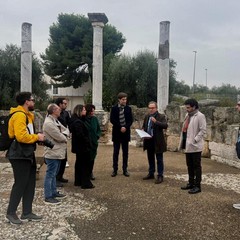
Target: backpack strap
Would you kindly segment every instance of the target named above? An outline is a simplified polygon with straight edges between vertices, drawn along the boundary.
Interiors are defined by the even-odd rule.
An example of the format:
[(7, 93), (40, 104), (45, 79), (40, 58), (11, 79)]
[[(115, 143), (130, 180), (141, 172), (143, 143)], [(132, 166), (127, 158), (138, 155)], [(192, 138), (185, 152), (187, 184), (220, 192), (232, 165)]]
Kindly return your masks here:
[(10, 118), (9, 119), (16, 113), (19, 112), (23, 112), (21, 113), (25, 114), (26, 118), (26, 124), (28, 132), (30, 133), (30, 131), (28, 127), (28, 122), (29, 124), (28, 118), (25, 112), (21, 111), (16, 111), (10, 114)]

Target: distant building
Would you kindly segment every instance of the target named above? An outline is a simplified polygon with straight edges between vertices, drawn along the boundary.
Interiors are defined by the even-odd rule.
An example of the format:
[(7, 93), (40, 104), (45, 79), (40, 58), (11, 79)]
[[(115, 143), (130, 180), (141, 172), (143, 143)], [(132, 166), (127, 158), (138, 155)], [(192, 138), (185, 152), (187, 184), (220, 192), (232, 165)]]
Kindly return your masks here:
[(92, 84), (90, 80), (82, 85), (82, 86), (77, 88), (69, 87), (64, 87), (66, 88), (60, 87), (56, 87), (56, 85), (52, 82), (54, 82), (50, 77), (46, 76), (45, 77), (46, 80), (49, 84), (49, 88), (47, 92), (52, 99), (55, 99), (59, 97), (63, 97), (67, 99), (68, 101), (68, 110), (70, 110), (72, 111), (74, 107), (78, 104), (84, 104), (84, 95), (88, 93), (88, 91), (92, 89)]

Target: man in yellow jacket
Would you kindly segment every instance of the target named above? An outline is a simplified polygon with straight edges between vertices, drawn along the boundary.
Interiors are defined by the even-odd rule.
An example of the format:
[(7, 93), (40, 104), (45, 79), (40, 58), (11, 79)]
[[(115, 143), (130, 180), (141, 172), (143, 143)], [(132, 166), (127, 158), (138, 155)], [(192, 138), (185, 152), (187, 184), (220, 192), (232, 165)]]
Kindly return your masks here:
[[(9, 137), (14, 139), (7, 153), (7, 157), (12, 165), (14, 177), (14, 183), (12, 187), (6, 218), (11, 224), (20, 224), (24, 221), (40, 221), (43, 217), (38, 216), (32, 212), (32, 204), (34, 197), (35, 191), (36, 169), (36, 163), (34, 151), (35, 151), (37, 141), (44, 141), (44, 135), (40, 133), (36, 134), (34, 132), (33, 121), (34, 123), (34, 114), (30, 111), (33, 111), (35, 102), (30, 92), (22, 92), (16, 95), (16, 101), (19, 105), (15, 108), (10, 108), (10, 114), (14, 113), (9, 121), (8, 130)], [(19, 204), (22, 198), (22, 214), (19, 220), (16, 212)]]

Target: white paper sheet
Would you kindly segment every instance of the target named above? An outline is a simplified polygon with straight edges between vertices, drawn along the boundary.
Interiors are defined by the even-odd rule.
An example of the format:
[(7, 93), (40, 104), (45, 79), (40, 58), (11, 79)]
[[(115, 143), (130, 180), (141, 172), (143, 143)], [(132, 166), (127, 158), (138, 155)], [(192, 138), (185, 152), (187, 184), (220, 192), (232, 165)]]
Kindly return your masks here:
[(139, 138), (152, 138), (152, 136), (146, 132), (142, 130), (138, 129), (136, 129), (137, 134), (141, 137)]

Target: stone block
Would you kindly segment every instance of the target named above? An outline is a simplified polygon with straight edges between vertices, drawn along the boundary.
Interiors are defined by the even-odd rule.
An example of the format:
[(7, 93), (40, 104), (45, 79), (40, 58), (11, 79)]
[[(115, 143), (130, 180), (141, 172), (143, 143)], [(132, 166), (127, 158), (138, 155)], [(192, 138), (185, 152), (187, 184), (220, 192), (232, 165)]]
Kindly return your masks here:
[[(101, 131), (101, 136), (99, 140), (99, 142), (103, 143), (107, 143), (109, 140), (109, 113), (101, 110), (96, 110), (95, 113), (95, 115), (98, 119), (100, 125)], [(111, 140), (111, 135), (110, 138)]]
[(167, 131), (168, 135), (179, 135), (179, 137), (181, 132), (182, 126), (182, 125), (183, 124), (174, 122), (170, 122), (168, 123), (168, 127)]
[(204, 139), (210, 141), (212, 140), (212, 130), (211, 126), (207, 125), (206, 130), (206, 137), (205, 135)]
[(170, 123), (175, 122), (173, 123), (179, 122), (180, 110), (180, 106), (178, 105), (168, 105), (166, 109), (166, 113), (168, 121), (168, 122), (172, 122)]
[(175, 135), (171, 135), (167, 137), (167, 147), (168, 151), (174, 151), (172, 152), (177, 151), (178, 151), (178, 148), (180, 140), (180, 136), (175, 136), (177, 135), (173, 136)]
[(237, 137), (237, 133), (238, 127), (237, 125), (228, 125), (225, 123), (217, 125), (212, 125), (211, 128), (212, 132), (212, 136), (211, 140), (218, 143), (223, 143), (229, 145), (234, 145), (236, 141)]
[(212, 124), (214, 120), (213, 112), (215, 108), (214, 106), (203, 106), (205, 107), (201, 107), (200, 110), (205, 116), (206, 117), (206, 121), (207, 125), (212, 125)]
[(216, 125), (222, 124), (224, 123), (228, 125), (230, 125), (238, 122), (235, 122), (240, 119), (235, 116), (239, 114), (237, 114), (235, 109), (234, 108), (226, 107), (216, 107), (213, 111), (214, 122), (212, 122)]
[(209, 142), (207, 141), (204, 142), (204, 147), (202, 153), (202, 157), (209, 158), (210, 157)]
[(237, 157), (235, 147), (234, 145), (229, 145), (221, 143), (213, 142), (209, 142), (209, 147), (211, 154), (211, 159), (213, 155), (221, 158), (224, 159), (228, 159), (234, 161), (239, 161), (239, 159)]

